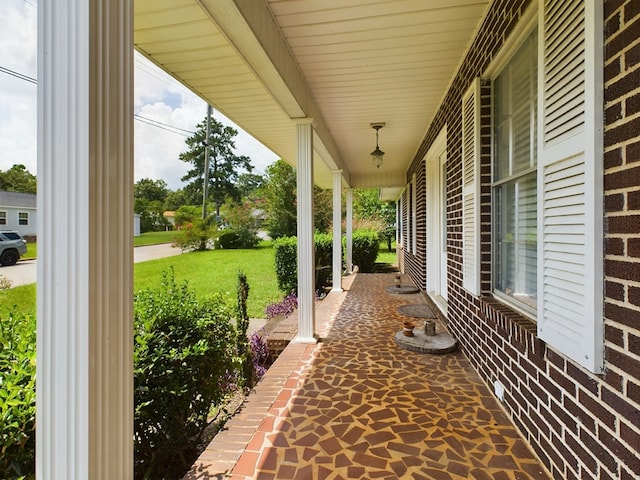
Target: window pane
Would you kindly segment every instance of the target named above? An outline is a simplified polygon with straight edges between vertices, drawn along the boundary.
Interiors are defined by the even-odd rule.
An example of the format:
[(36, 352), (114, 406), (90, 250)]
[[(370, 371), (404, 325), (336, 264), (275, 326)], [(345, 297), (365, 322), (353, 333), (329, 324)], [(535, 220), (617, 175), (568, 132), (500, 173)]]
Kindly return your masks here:
[(495, 236), (495, 258), (494, 285), (495, 289), (517, 300), (535, 308), (537, 293), (537, 238), (536, 177), (535, 172), (515, 180), (505, 183), (494, 190), (494, 205), (500, 213), (497, 218)]
[(535, 30), (519, 49), (494, 82), (494, 99), (493, 220), (494, 235), (493, 274), (494, 290), (524, 305), (534, 311), (537, 304), (537, 175), (535, 167), (537, 160), (536, 144), (537, 140), (537, 35)]
[(532, 168), (536, 162), (537, 97), (536, 50), (537, 35), (535, 31), (523, 44), (501, 73), (494, 81), (494, 137), (495, 145), (494, 180), (504, 179)]
[(6, 225), (7, 223), (7, 218), (6, 211), (2, 211), (1, 213), (0, 211), (0, 225)]

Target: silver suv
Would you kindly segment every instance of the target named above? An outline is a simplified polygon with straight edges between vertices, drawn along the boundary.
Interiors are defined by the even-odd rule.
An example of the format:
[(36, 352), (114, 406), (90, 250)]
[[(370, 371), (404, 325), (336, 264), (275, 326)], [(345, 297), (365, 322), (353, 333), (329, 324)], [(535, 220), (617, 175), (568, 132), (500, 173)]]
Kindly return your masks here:
[(16, 264), (20, 257), (27, 252), (27, 242), (22, 238), (20, 234), (14, 231), (0, 231), (0, 264), (4, 266), (10, 266)]

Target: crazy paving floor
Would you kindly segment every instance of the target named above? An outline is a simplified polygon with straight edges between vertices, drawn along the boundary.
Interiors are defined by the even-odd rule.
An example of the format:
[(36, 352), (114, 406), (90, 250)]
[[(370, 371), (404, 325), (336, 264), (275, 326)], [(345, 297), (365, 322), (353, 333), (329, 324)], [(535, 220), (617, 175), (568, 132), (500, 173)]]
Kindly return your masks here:
[[(229, 429), (213, 442), (185, 479), (322, 479), (548, 479), (547, 474), (462, 353), (458, 352), (442, 355), (420, 354), (401, 349), (394, 343), (394, 335), (408, 318), (397, 311), (399, 305), (424, 302), (421, 295), (394, 295), (386, 292), (385, 287), (393, 283), (393, 274), (358, 274), (339, 297), (317, 325), (322, 341), (316, 345), (290, 345), (281, 358), (283, 365), (276, 364), (271, 385), (268, 376), (237, 418), (229, 422)], [(222, 454), (215, 449), (225, 449), (225, 442), (239, 442), (241, 448), (235, 459), (225, 467)]]

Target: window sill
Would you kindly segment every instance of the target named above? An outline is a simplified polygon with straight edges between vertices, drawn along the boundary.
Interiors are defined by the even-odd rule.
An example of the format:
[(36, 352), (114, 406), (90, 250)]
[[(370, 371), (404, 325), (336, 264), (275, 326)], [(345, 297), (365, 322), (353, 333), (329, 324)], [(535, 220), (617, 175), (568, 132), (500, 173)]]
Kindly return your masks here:
[(501, 301), (493, 295), (486, 295), (481, 297), (481, 308), (486, 317), (500, 324), (505, 329), (510, 331), (509, 324), (521, 331), (537, 336), (537, 327), (536, 322), (524, 314), (505, 303)]

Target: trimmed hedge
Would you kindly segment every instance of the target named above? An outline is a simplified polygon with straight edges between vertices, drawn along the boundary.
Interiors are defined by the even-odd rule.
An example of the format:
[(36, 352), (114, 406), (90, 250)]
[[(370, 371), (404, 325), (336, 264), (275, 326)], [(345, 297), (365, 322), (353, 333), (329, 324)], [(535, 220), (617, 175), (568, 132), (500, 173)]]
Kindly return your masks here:
[(275, 258), (275, 271), (279, 290), (286, 293), (297, 292), (297, 237), (280, 237), (273, 243)]
[(36, 324), (35, 317), (10, 314), (8, 318), (0, 318), (0, 478), (11, 478), (32, 477), (35, 471), (35, 411), (36, 394), (35, 390), (36, 350)]
[[(282, 237), (274, 242), (275, 260), (275, 267), (279, 290), (285, 292), (297, 292), (297, 237)], [(365, 273), (373, 272), (379, 249), (379, 237), (376, 231), (368, 230), (359, 230), (354, 232), (352, 247), (353, 263), (359, 267), (359, 271)], [(315, 250), (316, 290), (319, 291), (330, 284), (332, 272), (332, 236), (328, 234), (318, 234), (314, 235)], [(344, 237), (343, 239), (343, 254), (346, 250)]]
[[(293, 292), (297, 293), (297, 237), (282, 237), (274, 242), (275, 260), (275, 267), (278, 284), (278, 288), (285, 293)], [(331, 276), (332, 252), (332, 237), (327, 234), (315, 234), (314, 239), (315, 247), (316, 291), (321, 290), (329, 284)]]
[(353, 233), (352, 250), (353, 263), (358, 266), (359, 272), (366, 273), (370, 273), (374, 271), (374, 267), (379, 251), (380, 242), (378, 232), (371, 230), (358, 230)]

